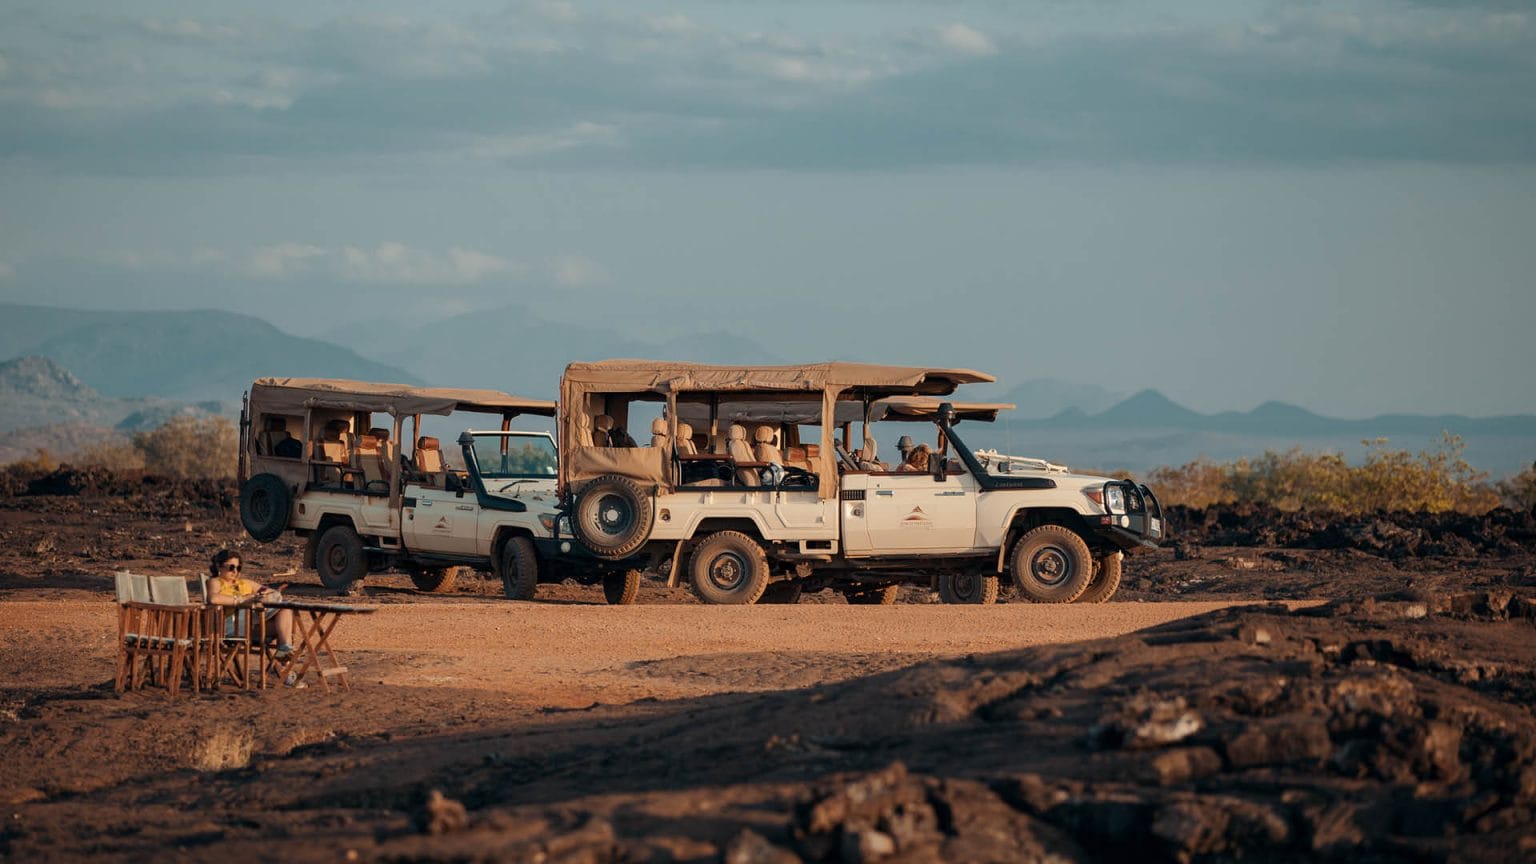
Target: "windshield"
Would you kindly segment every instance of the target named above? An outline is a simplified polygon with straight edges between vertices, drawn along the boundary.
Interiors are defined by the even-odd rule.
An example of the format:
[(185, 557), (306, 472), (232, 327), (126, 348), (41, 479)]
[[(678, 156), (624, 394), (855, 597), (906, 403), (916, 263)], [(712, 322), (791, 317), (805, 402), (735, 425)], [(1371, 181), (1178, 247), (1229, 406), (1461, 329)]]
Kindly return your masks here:
[(554, 477), (557, 470), (557, 453), (554, 442), (548, 435), (527, 433), (497, 434), (475, 433), (474, 438), (474, 454), (480, 476), (489, 479), (512, 478), (535, 478)]

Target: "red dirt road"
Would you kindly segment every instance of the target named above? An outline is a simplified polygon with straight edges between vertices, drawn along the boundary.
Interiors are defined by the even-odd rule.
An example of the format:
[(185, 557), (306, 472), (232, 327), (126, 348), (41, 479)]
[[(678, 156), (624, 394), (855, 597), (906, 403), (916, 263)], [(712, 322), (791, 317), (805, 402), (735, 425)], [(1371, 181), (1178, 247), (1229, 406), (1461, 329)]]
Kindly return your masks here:
[[(829, 605), (714, 607), (694, 605), (564, 605), (493, 600), (382, 605), (374, 615), (344, 618), (331, 640), (348, 665), (355, 683), (493, 691), (525, 708), (620, 704), (642, 698), (675, 699), (721, 692), (776, 690), (845, 680), (930, 659), (1113, 636), (1234, 605), (1218, 602), (1122, 603), (1087, 606), (1006, 605), (977, 607), (912, 604), (869, 608)], [(110, 679), (115, 635), (111, 601), (93, 596), (86, 599), (8, 599), (0, 603), (0, 664), (11, 687), (71, 687)], [(64, 665), (26, 663), (23, 658), (41, 648), (64, 648), (69, 645), (88, 645), (84, 652), (48, 651), (56, 657), (76, 657)]]

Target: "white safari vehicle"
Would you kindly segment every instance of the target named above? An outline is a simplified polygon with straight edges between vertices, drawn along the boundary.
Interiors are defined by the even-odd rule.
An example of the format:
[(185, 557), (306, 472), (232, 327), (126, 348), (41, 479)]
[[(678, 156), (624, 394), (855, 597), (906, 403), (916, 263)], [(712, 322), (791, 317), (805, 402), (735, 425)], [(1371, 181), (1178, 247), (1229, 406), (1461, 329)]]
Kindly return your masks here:
[[(511, 419), (520, 415), (554, 416), (556, 403), (488, 390), (433, 388), (333, 379), (265, 378), (253, 382), (241, 414), (239, 470), (241, 521), (252, 538), (267, 543), (290, 531), (307, 538), (305, 564), (317, 569), (322, 584), (342, 591), (375, 570), (404, 569), (421, 591), (446, 591), (459, 565), (497, 572), (510, 599), (532, 599), (538, 582), (571, 577), (603, 583), (610, 602), (633, 602), (641, 576), (620, 560), (597, 559), (555, 538), (557, 447), (549, 433), (511, 430)], [(437, 439), (422, 433), (422, 416), (467, 412), (499, 418), (493, 429), (465, 431), (458, 439), (462, 468), (445, 459)]]
[[(641, 553), (659, 563), (670, 559), (669, 583), (687, 582), (702, 600), (713, 603), (754, 603), (765, 597), (791, 601), (800, 591), (834, 587), (855, 603), (893, 603), (900, 582), (935, 583), (946, 602), (995, 603), (1001, 575), (1011, 576), (1023, 597), (1042, 603), (1108, 598), (1119, 584), (1121, 553), (1153, 546), (1165, 535), (1161, 509), (1149, 488), (1127, 481), (1071, 473), (1047, 462), (988, 454), (985, 462), (967, 448), (953, 427), (963, 417), (991, 420), (1004, 405), (940, 402), (962, 384), (995, 380), (971, 370), (897, 367), (842, 363), (765, 367), (616, 360), (568, 365), (561, 382), (559, 495), (570, 520), (556, 523), (599, 559), (621, 560)], [(908, 421), (898, 429), (931, 429), (917, 456), (900, 465), (881, 461), (873, 427), (880, 419)], [(651, 416), (650, 446), (638, 446), (620, 431)]]

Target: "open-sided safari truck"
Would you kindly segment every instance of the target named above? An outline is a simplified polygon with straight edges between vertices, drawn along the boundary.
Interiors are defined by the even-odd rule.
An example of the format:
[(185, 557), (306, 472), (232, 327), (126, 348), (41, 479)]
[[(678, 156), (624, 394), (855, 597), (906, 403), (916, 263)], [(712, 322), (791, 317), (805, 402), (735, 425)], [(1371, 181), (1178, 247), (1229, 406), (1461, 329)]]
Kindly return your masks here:
[[(487, 390), (421, 387), (334, 379), (266, 378), (253, 382), (241, 415), (239, 476), (242, 525), (253, 538), (266, 543), (289, 531), (308, 538), (305, 562), (328, 588), (344, 589), (373, 571), (404, 569), (421, 591), (446, 591), (458, 566), (495, 571), (511, 599), (532, 599), (539, 581), (570, 577), (603, 582), (611, 602), (633, 602), (640, 578), (621, 561), (600, 560), (555, 539), (557, 447), (549, 433), (511, 430), (511, 421), (519, 415), (554, 416), (556, 403)], [(422, 416), (461, 413), (495, 416), (495, 428), (466, 430), (458, 439), (462, 468), (445, 459), (437, 439), (423, 433)]]
[[(638, 554), (672, 562), (669, 582), (686, 581), (706, 603), (753, 603), (773, 587), (782, 598), (830, 586), (857, 602), (889, 602), (901, 581), (936, 582), (943, 598), (951, 602), (994, 603), (1000, 574), (1010, 574), (1025, 597), (1042, 602), (1072, 602), (1087, 591), (1097, 569), (1118, 571), (1119, 552), (1153, 545), (1163, 534), (1161, 511), (1148, 488), (1125, 481), (1050, 471), (1000, 473), (984, 467), (953, 430), (962, 413), (955, 404), (921, 399), (950, 395), (960, 384), (995, 380), (972, 370), (827, 363), (802, 366), (752, 367), (623, 360), (568, 365), (561, 384), (559, 493), (577, 540), (599, 558), (619, 559)], [(879, 461), (872, 425), (880, 418), (932, 423), (935, 431), (929, 467), (920, 471)], [(650, 446), (632, 446), (611, 430), (629, 426), (631, 412), (647, 405), (656, 416)], [(1001, 407), (960, 403), (973, 419), (991, 419)]]

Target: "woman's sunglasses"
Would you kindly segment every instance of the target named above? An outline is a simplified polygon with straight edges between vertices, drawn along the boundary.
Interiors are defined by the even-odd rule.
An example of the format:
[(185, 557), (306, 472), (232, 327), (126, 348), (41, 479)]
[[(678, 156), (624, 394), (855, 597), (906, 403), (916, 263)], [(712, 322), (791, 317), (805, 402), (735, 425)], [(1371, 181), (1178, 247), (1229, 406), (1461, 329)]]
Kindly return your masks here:
[(233, 572), (239, 572), (242, 568), (241, 564), (237, 563), (225, 563), (222, 568), (223, 570)]

